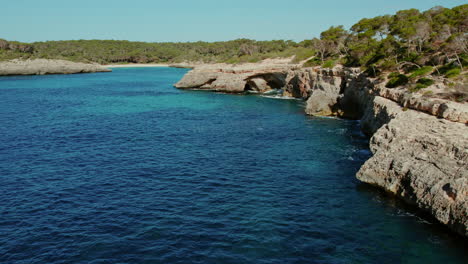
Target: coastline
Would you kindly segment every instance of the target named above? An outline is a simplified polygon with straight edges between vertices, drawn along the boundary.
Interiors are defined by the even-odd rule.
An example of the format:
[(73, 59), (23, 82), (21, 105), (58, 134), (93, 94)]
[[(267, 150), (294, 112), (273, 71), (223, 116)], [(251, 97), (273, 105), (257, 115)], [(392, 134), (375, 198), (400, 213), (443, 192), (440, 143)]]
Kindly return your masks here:
[(39, 59), (29, 59), (27, 60), (17, 59), (6, 61), (0, 61), (0, 76), (29, 75), (65, 74), (91, 73), (102, 72), (111, 72), (112, 70), (95, 63), (84, 63), (61, 60)]
[(155, 67), (172, 67), (168, 64), (112, 64), (108, 65), (102, 65), (102, 67), (111, 68), (138, 68)]
[[(368, 77), (358, 69), (338, 66), (331, 69), (318, 67), (310, 68), (295, 65), (253, 64), (245, 65), (208, 64), (199, 65), (189, 72), (174, 86), (179, 89), (201, 90), (239, 94), (251, 92), (262, 94), (279, 91), (279, 95), (305, 100), (305, 114), (315, 116), (336, 116), (353, 119), (361, 120), (361, 130), (370, 137), (369, 146), (373, 155), (361, 168), (355, 177), (360, 181), (379, 188), (424, 211), (459, 235), (468, 237), (468, 218), (466, 214), (468, 204), (465, 196), (468, 186), (468, 170), (465, 165), (468, 160), (468, 129), (468, 104), (437, 98), (426, 97), (420, 94), (408, 92), (406, 88), (389, 89), (384, 86), (385, 82)], [(437, 83), (430, 89), (435, 90), (444, 88), (444, 83)]]

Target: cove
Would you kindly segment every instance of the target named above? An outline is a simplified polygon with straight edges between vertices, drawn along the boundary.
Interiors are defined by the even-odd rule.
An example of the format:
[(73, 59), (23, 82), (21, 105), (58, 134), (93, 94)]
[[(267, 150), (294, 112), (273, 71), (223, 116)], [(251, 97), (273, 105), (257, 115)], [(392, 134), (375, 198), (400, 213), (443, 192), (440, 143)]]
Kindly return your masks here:
[(0, 77), (0, 116), (2, 140), (0, 144), (0, 263), (442, 263), (463, 263), (467, 256), (464, 243), (436, 224), (425, 221), (414, 211), (357, 181), (354, 175), (369, 155), (367, 138), (363, 136), (356, 121), (308, 117), (304, 115), (302, 101), (179, 90), (172, 87), (188, 70), (183, 69), (161, 68), (129, 69), (122, 68), (109, 73), (11, 77)]

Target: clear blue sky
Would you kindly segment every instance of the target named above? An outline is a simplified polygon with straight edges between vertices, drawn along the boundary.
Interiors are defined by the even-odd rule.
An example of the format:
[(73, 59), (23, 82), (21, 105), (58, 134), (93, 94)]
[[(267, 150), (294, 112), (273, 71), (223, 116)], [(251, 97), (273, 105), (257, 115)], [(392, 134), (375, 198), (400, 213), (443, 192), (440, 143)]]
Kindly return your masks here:
[(0, 26), (0, 38), (27, 42), (51, 40), (92, 39), (119, 39), (154, 42), (171, 41), (208, 41), (229, 40), (239, 38), (248, 38), (260, 40), (282, 39), (303, 40), (317, 36), (331, 25), (343, 25), (347, 28), (362, 18), (394, 13), (399, 9), (417, 8), (423, 10), (439, 5), (450, 7), (468, 3), (462, 0), (226, 0), (85, 0), (0, 0), (0, 15), (2, 22)]

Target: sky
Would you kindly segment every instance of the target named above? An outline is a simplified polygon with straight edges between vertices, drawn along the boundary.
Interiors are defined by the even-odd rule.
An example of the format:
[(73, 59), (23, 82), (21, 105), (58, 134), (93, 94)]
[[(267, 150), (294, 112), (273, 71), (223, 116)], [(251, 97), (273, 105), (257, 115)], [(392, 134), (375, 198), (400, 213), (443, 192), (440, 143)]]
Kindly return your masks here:
[(0, 0), (0, 16), (2, 20), (0, 27), (0, 38), (25, 42), (84, 39), (108, 39), (155, 42), (220, 41), (244, 38), (263, 40), (281, 39), (299, 41), (319, 36), (321, 32), (333, 25), (344, 25), (347, 29), (362, 18), (395, 13), (397, 10), (413, 8), (425, 10), (438, 5), (451, 8), (468, 2), (461, 0), (227, 0), (81, 0), (77, 1), (65, 0)]

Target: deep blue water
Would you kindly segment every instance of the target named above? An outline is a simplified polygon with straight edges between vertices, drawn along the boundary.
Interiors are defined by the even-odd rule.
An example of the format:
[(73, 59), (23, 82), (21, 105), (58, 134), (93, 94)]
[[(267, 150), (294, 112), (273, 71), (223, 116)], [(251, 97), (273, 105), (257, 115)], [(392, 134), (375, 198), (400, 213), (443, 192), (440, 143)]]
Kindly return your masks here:
[(463, 263), (467, 258), (465, 242), (438, 225), (424, 220), (398, 202), (358, 182), (353, 175), (369, 155), (366, 138), (359, 132), (359, 124), (355, 121), (306, 117), (300, 101), (177, 90), (171, 86), (187, 71), (183, 69), (147, 68), (143, 69), (116, 69), (111, 73), (15, 77), (0, 77), (0, 263), (448, 263)]

